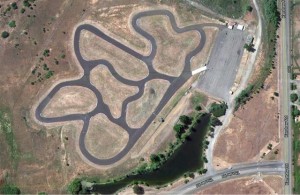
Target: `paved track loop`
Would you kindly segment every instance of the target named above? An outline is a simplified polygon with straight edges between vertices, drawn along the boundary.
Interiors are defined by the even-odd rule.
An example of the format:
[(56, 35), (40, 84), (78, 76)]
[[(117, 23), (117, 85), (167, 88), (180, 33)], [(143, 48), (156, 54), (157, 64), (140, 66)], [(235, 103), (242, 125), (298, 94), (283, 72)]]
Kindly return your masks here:
[[(127, 105), (131, 102), (140, 99), (144, 93), (145, 83), (154, 79), (161, 79), (169, 81), (171, 83), (161, 101), (155, 109), (154, 113), (158, 114), (175, 93), (192, 75), (190, 66), (191, 58), (200, 52), (204, 47), (206, 40), (206, 35), (202, 28), (205, 26), (212, 26), (221, 29), (225, 27), (217, 24), (206, 24), (192, 25), (180, 28), (178, 27), (173, 14), (167, 10), (154, 10), (137, 13), (132, 19), (132, 25), (135, 31), (150, 41), (152, 48), (150, 55), (145, 56), (124, 45), (116, 40), (107, 35), (99, 29), (89, 24), (84, 24), (77, 27), (74, 38), (74, 51), (79, 62), (84, 71), (84, 75), (80, 79), (68, 81), (57, 84), (49, 94), (41, 101), (36, 110), (35, 115), (38, 120), (44, 123), (50, 123), (66, 121), (81, 120), (84, 122), (83, 128), (80, 134), (79, 141), (79, 147), (83, 155), (90, 161), (95, 164), (102, 165), (109, 165), (118, 161), (126, 155), (149, 126), (155, 118), (156, 114), (152, 114), (140, 128), (130, 128), (126, 121), (126, 113)], [(201, 41), (195, 49), (186, 55), (185, 60), (184, 68), (179, 77), (174, 77), (162, 74), (156, 71), (153, 67), (153, 60), (157, 51), (157, 46), (154, 37), (141, 28), (138, 23), (140, 18), (155, 15), (163, 15), (169, 18), (173, 30), (177, 33), (183, 33), (189, 31), (197, 31), (201, 37)], [(117, 47), (125, 52), (142, 61), (146, 64), (150, 74), (144, 79), (137, 81), (128, 80), (119, 75), (109, 61), (104, 59), (94, 60), (88, 61), (83, 58), (80, 52), (79, 44), (80, 36), (82, 30), (85, 30), (95, 34), (109, 43)], [(129, 133), (129, 140), (125, 148), (112, 158), (106, 159), (100, 159), (90, 154), (90, 153), (86, 148), (84, 140), (89, 126), (90, 118), (100, 113), (105, 114), (111, 122), (120, 126)], [(88, 88), (94, 92), (98, 100), (97, 107), (87, 114), (72, 114), (60, 117), (54, 117), (50, 118), (42, 116), (41, 114), (51, 99), (61, 88), (68, 86), (80, 86)], [(90, 71), (98, 65), (105, 65), (118, 81), (130, 86), (136, 86), (140, 89), (138, 93), (125, 99), (122, 105), (121, 115), (118, 119), (113, 117), (107, 104), (104, 103), (102, 95), (90, 82)]]

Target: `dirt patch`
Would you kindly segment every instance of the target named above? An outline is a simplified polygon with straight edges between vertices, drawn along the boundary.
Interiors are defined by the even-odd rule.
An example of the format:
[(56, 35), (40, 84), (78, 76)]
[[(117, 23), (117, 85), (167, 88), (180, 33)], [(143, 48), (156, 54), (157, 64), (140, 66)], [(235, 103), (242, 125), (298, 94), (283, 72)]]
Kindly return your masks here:
[(140, 18), (140, 26), (146, 31), (153, 36), (156, 41), (157, 45), (157, 54), (154, 59), (153, 63), (154, 67), (158, 72), (172, 76), (178, 76), (181, 74), (184, 67), (185, 59), (186, 54), (193, 50), (199, 44), (200, 38), (196, 31), (194, 31), (177, 34), (172, 28), (168, 17), (164, 16), (151, 16), (147, 17)]
[(99, 114), (91, 118), (90, 124), (89, 128), (87, 132), (85, 141), (86, 147), (91, 154), (96, 157), (101, 159), (110, 158), (114, 156), (120, 152), (126, 145), (129, 139), (128, 133), (123, 129), (117, 125), (109, 121), (107, 117), (103, 114)]
[(153, 79), (145, 84), (145, 87), (143, 96), (139, 99), (128, 104), (126, 119), (129, 126), (133, 128), (138, 128), (142, 126), (153, 112), (159, 103), (161, 99), (164, 95), (166, 91), (170, 84), (168, 81), (159, 79)]
[(96, 66), (91, 72), (90, 82), (99, 90), (102, 95), (104, 103), (105, 103), (109, 106), (111, 114), (116, 118), (120, 117), (121, 114), (122, 104), (125, 99), (137, 93), (138, 91), (138, 87), (125, 85), (117, 80), (105, 66)]
[(264, 176), (261, 178), (257, 176), (251, 176), (253, 177), (248, 177), (237, 179), (226, 181), (206, 188), (197, 193), (198, 194), (281, 194), (282, 192), (283, 185), (283, 181), (282, 177), (278, 176)]
[(97, 99), (94, 93), (89, 89), (83, 87), (77, 86), (70, 86), (68, 87), (64, 87), (59, 90), (54, 96), (45, 108), (42, 113), (43, 116), (48, 117), (56, 117), (79, 113), (82, 114), (92, 111), (96, 106), (97, 104)]
[(114, 67), (117, 72), (123, 77), (132, 80), (140, 80), (144, 78), (148, 75), (148, 70), (146, 64), (142, 61), (134, 57), (102, 39), (97, 36), (89, 31), (83, 30), (80, 37), (80, 50), (82, 55), (85, 59), (90, 60), (104, 59), (109, 61)]
[[(278, 100), (274, 96), (274, 92), (277, 91), (277, 72), (274, 70), (270, 77), (266, 81), (263, 89), (261, 89), (260, 93), (254, 95), (252, 99), (244, 106), (236, 112), (229, 125), (220, 135), (217, 139), (214, 149), (213, 158), (213, 164), (218, 169), (225, 168), (230, 164), (261, 160), (261, 151), (266, 149), (266, 146), (273, 141), (275, 143), (279, 143), (278, 115), (277, 117), (278, 109)], [(279, 159), (281, 154), (277, 154)]]
[(200, 52), (192, 58), (191, 63), (191, 70), (195, 70), (201, 67), (202, 67), (208, 62), (210, 55), (214, 42), (215, 39), (219, 31), (218, 28), (212, 27), (204, 27), (203, 29), (206, 35), (206, 42), (204, 47), (201, 52)]

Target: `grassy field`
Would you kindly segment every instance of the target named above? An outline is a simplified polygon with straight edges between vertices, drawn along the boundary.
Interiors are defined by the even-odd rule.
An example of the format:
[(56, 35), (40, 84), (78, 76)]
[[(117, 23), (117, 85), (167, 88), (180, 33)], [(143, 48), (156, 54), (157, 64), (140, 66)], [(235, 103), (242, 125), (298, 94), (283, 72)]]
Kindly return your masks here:
[(293, 123), (292, 123), (294, 131), (293, 149), (294, 168), (294, 193), (296, 194), (300, 194), (300, 165), (298, 164), (298, 160), (300, 152), (300, 142), (299, 138), (300, 126), (300, 122), (295, 123), (293, 119)]
[(19, 157), (17, 144), (15, 138), (14, 133), (11, 126), (11, 117), (9, 112), (5, 109), (1, 109), (0, 112), (0, 136), (3, 136), (5, 139), (9, 152), (12, 168), (17, 168), (18, 159)]
[(210, 9), (215, 12), (226, 16), (232, 18), (239, 18), (243, 16), (246, 10), (246, 8), (249, 4), (249, 0), (197, 0), (197, 1)]

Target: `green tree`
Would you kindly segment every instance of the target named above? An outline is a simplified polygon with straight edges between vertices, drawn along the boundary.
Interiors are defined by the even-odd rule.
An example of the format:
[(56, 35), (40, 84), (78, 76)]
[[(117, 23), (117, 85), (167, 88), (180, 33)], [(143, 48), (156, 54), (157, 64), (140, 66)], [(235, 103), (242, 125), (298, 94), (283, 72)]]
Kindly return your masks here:
[(6, 184), (0, 188), (0, 194), (20, 194), (21, 192), (19, 188), (14, 185), (8, 184)]
[(69, 193), (74, 194), (80, 194), (78, 193), (82, 190), (81, 179), (77, 178), (76, 178), (69, 184), (67, 189)]
[(155, 154), (151, 154), (150, 157), (151, 162), (154, 163), (159, 163), (160, 161), (160, 160), (159, 156)]
[(15, 2), (14, 1), (11, 5), (12, 8), (16, 10), (17, 9), (18, 9), (17, 3)]
[(9, 33), (7, 31), (3, 31), (1, 35), (3, 37), (1, 38), (5, 38), (9, 37)]
[(144, 188), (138, 185), (134, 185), (133, 188), (134, 193), (137, 194), (144, 194)]
[(173, 128), (173, 129), (176, 133), (176, 137), (180, 138), (182, 134), (183, 133), (184, 133), (185, 126), (181, 124), (176, 124)]
[(293, 102), (297, 101), (298, 97), (299, 96), (295, 93), (292, 93), (290, 96), (291, 101)]
[(195, 107), (196, 112), (197, 111), (201, 111), (202, 109), (203, 108), (199, 105)]
[(180, 122), (181, 122), (186, 125), (192, 124), (191, 123), (192, 121), (190, 117), (185, 115), (183, 115), (179, 117)]

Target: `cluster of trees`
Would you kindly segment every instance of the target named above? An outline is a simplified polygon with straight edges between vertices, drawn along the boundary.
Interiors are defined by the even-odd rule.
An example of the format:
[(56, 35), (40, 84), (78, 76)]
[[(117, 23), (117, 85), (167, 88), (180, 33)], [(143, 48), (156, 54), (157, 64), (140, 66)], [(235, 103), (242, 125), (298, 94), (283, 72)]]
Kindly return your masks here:
[(188, 127), (192, 122), (192, 117), (186, 116), (187, 115), (183, 115), (179, 117), (179, 119), (180, 123), (177, 123), (173, 128), (173, 129), (176, 133), (176, 137), (180, 139), (185, 132)]
[(226, 111), (228, 107), (226, 103), (224, 102), (223, 102), (219, 104), (215, 102), (211, 104), (209, 110), (209, 112), (215, 116), (215, 117), (219, 117), (225, 115)]
[(251, 94), (254, 87), (254, 85), (250, 84), (252, 85), (249, 85), (246, 89), (242, 90), (242, 91), (235, 99), (235, 110), (237, 110), (240, 106), (244, 104), (251, 98)]

